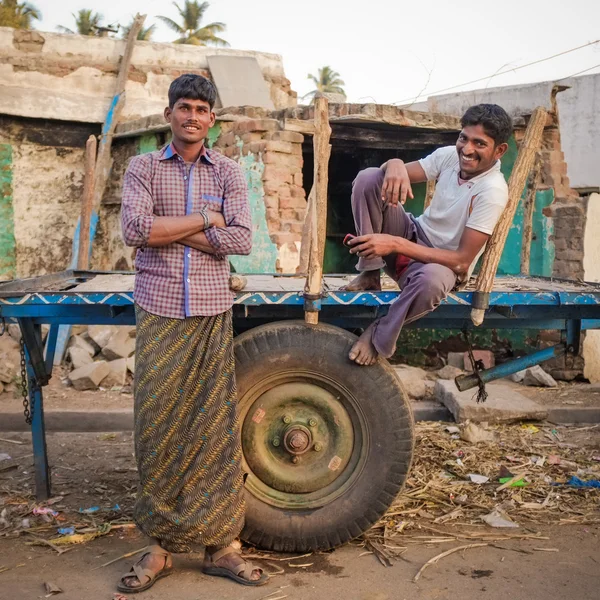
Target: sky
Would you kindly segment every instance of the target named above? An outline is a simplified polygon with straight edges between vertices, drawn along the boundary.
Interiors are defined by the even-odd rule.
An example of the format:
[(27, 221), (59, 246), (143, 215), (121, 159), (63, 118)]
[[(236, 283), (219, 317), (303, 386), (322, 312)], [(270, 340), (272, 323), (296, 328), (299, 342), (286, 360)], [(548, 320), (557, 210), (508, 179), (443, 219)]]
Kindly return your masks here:
[[(301, 96), (314, 89), (306, 75), (327, 64), (341, 75), (349, 101), (407, 105), (454, 86), (460, 91), (566, 78), (584, 71), (588, 74), (600, 72), (600, 42), (519, 70), (513, 69), (600, 39), (600, 2), (596, 0), (507, 0), (501, 2), (459, 2), (451, 0), (428, 0), (422, 3), (393, 0), (295, 0), (210, 0), (205, 22), (222, 21), (228, 26), (222, 36), (235, 49), (262, 51), (282, 55), (286, 76), (291, 80), (292, 88)], [(163, 0), (28, 0), (42, 12), (42, 21), (35, 24), (38, 30), (55, 31), (58, 24), (74, 28), (73, 14), (82, 8), (91, 8), (104, 15), (104, 24), (128, 24), (137, 11), (147, 14), (145, 25), (157, 23), (154, 41), (172, 42), (176, 35), (156, 19), (155, 15), (165, 15), (177, 20), (178, 14), (171, 1)], [(469, 85), (461, 85), (480, 78), (485, 80)]]

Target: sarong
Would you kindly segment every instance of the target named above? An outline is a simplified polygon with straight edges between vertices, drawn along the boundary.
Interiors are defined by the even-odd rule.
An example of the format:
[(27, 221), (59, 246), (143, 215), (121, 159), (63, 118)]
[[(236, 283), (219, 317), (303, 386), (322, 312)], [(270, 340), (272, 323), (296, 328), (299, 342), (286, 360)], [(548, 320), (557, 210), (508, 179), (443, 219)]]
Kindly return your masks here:
[(137, 334), (134, 385), (135, 451), (140, 481), (133, 519), (144, 534), (159, 541), (163, 548), (171, 552), (194, 552), (205, 546), (225, 547), (238, 536), (243, 526), (244, 512), (242, 457), (234, 368), (232, 317), (231, 310), (215, 316), (175, 319), (152, 315), (136, 305)]

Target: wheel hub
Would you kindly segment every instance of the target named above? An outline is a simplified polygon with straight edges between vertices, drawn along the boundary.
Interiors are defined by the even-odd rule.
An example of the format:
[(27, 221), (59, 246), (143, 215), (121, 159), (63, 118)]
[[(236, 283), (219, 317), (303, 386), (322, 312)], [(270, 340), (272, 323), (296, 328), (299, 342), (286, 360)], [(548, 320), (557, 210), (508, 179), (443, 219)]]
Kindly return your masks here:
[(242, 440), (245, 459), (250, 472), (271, 490), (271, 494), (312, 494), (331, 486), (340, 477), (352, 458), (355, 439), (354, 427), (344, 404), (330, 391), (318, 385), (304, 381), (284, 383), (271, 387), (257, 397), (245, 417), (242, 427)]
[(296, 425), (288, 428), (284, 436), (284, 447), (290, 454), (298, 456), (303, 454), (309, 450), (312, 443), (312, 437), (309, 430), (301, 425)]

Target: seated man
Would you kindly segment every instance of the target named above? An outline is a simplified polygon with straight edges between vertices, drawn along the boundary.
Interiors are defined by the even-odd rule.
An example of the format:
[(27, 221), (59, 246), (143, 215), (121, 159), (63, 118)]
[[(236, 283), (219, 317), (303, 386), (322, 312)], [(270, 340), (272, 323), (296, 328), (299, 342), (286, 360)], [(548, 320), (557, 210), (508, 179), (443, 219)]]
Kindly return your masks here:
[[(398, 283), (402, 291), (397, 301), (391, 305), (387, 314), (370, 325), (351, 349), (349, 358), (360, 365), (373, 365), (379, 355), (388, 358), (394, 353), (397, 340), (404, 323), (411, 322), (434, 310), (457, 283), (469, 277), (508, 200), (508, 188), (500, 169), (500, 158), (505, 154), (512, 131), (511, 119), (499, 105), (481, 104), (468, 108), (461, 120), (461, 130), (456, 145), (438, 149), (424, 159), (406, 164), (400, 159), (389, 160), (380, 168), (368, 168), (359, 173), (353, 184), (352, 209), (358, 236), (349, 242), (351, 253), (358, 256), (357, 270), (362, 273), (343, 289), (349, 291), (380, 290), (380, 269), (384, 268)], [(419, 218), (405, 212), (402, 206), (408, 197), (413, 198), (411, 183), (437, 180), (435, 192), (430, 205)]]

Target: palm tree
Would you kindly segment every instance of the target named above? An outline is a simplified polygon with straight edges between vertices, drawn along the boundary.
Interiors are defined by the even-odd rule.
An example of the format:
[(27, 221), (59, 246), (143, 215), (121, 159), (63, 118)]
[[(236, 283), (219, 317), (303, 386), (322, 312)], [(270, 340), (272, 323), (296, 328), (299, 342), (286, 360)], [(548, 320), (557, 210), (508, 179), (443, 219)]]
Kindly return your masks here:
[(76, 33), (80, 35), (90, 36), (94, 36), (98, 34), (97, 30), (100, 25), (103, 18), (101, 14), (95, 12), (91, 9), (80, 9), (77, 14), (72, 13), (76, 26), (75, 31), (63, 26), (58, 26), (58, 30), (64, 33), (72, 34)]
[(41, 20), (41, 12), (33, 5), (27, 2), (18, 2), (18, 0), (0, 0), (0, 26), (12, 27), (18, 29), (32, 29), (32, 20)]
[[(153, 24), (146, 28), (142, 28), (138, 34), (136, 39), (142, 41), (150, 41), (155, 31), (156, 26), (157, 25)], [(122, 38), (126, 39), (128, 36), (134, 21), (136, 20), (133, 17), (130, 24), (122, 28)]]
[(317, 89), (315, 89), (305, 95), (304, 98), (311, 96), (314, 97), (318, 92), (325, 93), (331, 93), (340, 94), (346, 96), (343, 86), (346, 84), (340, 77), (339, 73), (333, 70), (329, 66), (325, 66), (318, 69), (318, 75), (308, 74), (307, 78), (313, 81)]
[(196, 0), (184, 0), (183, 6), (178, 5), (177, 2), (173, 2), (181, 18), (181, 24), (180, 24), (168, 17), (162, 16), (157, 17), (171, 29), (176, 32), (180, 37), (173, 42), (180, 44), (189, 44), (201, 46), (211, 45), (220, 46), (229, 46), (228, 42), (216, 35), (225, 31), (226, 25), (221, 22), (216, 22), (201, 26), (204, 15), (209, 6), (209, 2), (202, 2), (200, 3)]

